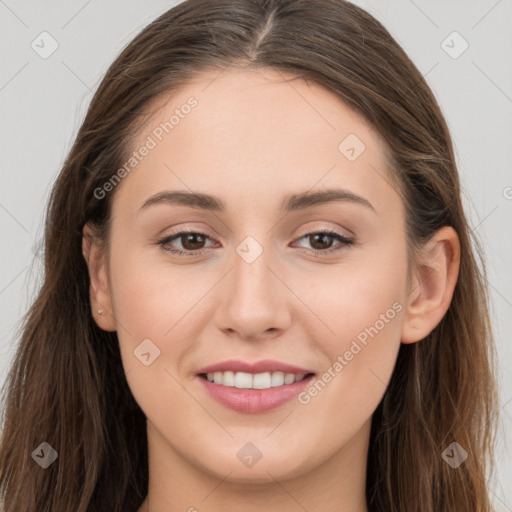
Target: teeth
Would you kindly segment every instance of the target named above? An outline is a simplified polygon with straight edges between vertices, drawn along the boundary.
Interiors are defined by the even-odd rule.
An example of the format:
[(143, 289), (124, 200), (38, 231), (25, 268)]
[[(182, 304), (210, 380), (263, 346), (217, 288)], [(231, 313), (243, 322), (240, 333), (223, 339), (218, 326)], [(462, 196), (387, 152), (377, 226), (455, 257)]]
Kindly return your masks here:
[(279, 386), (284, 385), (284, 373), (282, 372), (273, 372), (271, 376), (271, 387), (275, 387)]
[(284, 379), (284, 384), (290, 384), (294, 383), (295, 379), (295, 376), (292, 374), (285, 374)]
[(287, 385), (303, 380), (305, 375), (286, 374), (282, 372), (269, 372), (254, 374), (243, 372), (237, 372), (228, 371), (224, 372), (217, 372), (207, 373), (207, 380), (216, 384), (243, 389), (265, 389)]
[(241, 372), (237, 372), (235, 375), (235, 379), (234, 386), (238, 388), (248, 388), (246, 389), (252, 388), (253, 380), (253, 379), (252, 375), (247, 373)]
[(227, 386), (235, 386), (235, 376), (234, 372), (230, 371), (225, 371), (227, 372), (218, 372), (222, 374), (222, 385)]
[[(252, 387), (255, 389), (266, 389), (270, 387), (271, 387), (271, 373), (269, 372), (265, 372), (267, 373), (256, 374), (252, 376)], [(251, 375), (249, 374), (244, 374), (247, 375)]]

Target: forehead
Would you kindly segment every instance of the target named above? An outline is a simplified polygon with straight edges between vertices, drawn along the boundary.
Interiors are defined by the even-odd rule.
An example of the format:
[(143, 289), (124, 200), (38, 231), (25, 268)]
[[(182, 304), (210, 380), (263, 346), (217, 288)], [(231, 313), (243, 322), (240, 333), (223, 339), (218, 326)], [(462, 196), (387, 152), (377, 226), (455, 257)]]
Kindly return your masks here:
[(207, 71), (198, 74), (184, 86), (155, 101), (151, 108), (152, 114), (138, 134), (132, 149), (136, 150), (151, 140), (151, 148), (122, 185), (138, 207), (146, 196), (164, 189), (185, 189), (229, 197), (233, 195), (263, 203), (275, 196), (308, 190), (340, 186), (375, 197), (394, 193), (388, 176), (385, 143), (364, 117), (333, 93), (315, 83), (272, 69), (228, 69), (221, 71)]

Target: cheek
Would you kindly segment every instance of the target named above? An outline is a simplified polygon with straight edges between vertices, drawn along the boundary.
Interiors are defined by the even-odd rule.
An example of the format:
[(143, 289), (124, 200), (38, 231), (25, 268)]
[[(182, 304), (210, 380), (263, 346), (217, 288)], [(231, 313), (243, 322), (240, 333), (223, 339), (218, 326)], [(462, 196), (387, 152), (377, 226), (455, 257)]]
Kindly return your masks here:
[(110, 277), (112, 303), (116, 320), (121, 354), (125, 371), (135, 385), (133, 390), (135, 397), (146, 385), (158, 390), (156, 379), (165, 368), (169, 367), (169, 361), (179, 357), (180, 344), (168, 342), (181, 336), (178, 333), (184, 324), (182, 320), (192, 305), (188, 304), (197, 294), (190, 290), (185, 293), (177, 272), (172, 273), (161, 265), (152, 264), (146, 260), (143, 251), (129, 251), (120, 244), (116, 247), (112, 244)]
[[(146, 416), (157, 424), (164, 425), (172, 423), (173, 415), (198, 413), (192, 409), (194, 404), (178, 382), (180, 378), (177, 371), (179, 361), (193, 344), (187, 344), (191, 333), (186, 332), (190, 327), (190, 318), (201, 309), (193, 307), (206, 292), (206, 284), (201, 285), (200, 281), (191, 286), (179, 271), (173, 271), (167, 266), (147, 263), (142, 255), (125, 253), (127, 257), (118, 257), (123, 253), (119, 250), (112, 251), (111, 280), (114, 312), (118, 326), (118, 336), (122, 361), (129, 387), (136, 401), (143, 410)], [(169, 405), (172, 400), (172, 410)]]
[(376, 405), (385, 389), (392, 373), (400, 343), (403, 309), (402, 303), (396, 299), (397, 295), (383, 295), (369, 299), (357, 300), (357, 295), (352, 295), (352, 300), (342, 299), (331, 303), (333, 316), (337, 312), (337, 318), (331, 322), (330, 327), (333, 332), (318, 343), (322, 346), (322, 351), (327, 357), (327, 363), (321, 380), (331, 388), (333, 400), (339, 398), (342, 402), (363, 404), (367, 401)]
[(373, 257), (373, 262), (366, 264), (360, 260), (357, 264), (331, 273), (330, 280), (317, 280), (307, 293), (305, 301), (322, 321), (309, 322), (310, 327), (315, 325), (313, 335), (316, 346), (322, 352), (325, 365), (315, 385), (306, 390), (300, 402), (310, 408), (312, 418), (328, 414), (323, 421), (337, 421), (339, 426), (352, 422), (354, 427), (361, 425), (373, 412), (383, 395), (393, 371), (399, 349), (404, 310), (406, 277), (406, 262), (404, 256), (390, 254), (388, 259)]
[(344, 265), (324, 271), (318, 274), (315, 279), (307, 279), (307, 285), (302, 285), (302, 296), (305, 302), (321, 322), (317, 322), (318, 327), (315, 338), (319, 344), (324, 346), (326, 352), (333, 356), (349, 349), (352, 340), (357, 339), (362, 343), (374, 336), (379, 336), (383, 344), (389, 339), (395, 341), (401, 329), (401, 317), (400, 312), (403, 308), (404, 294), (406, 283), (406, 262), (404, 256), (390, 251), (388, 255), (382, 253), (369, 256), (358, 255)]
[(184, 266), (176, 267), (166, 264), (165, 257), (158, 253), (159, 249), (123, 251), (123, 246), (112, 250), (111, 261), (111, 276), (113, 303), (117, 320), (130, 332), (149, 337), (163, 338), (187, 313), (200, 299), (207, 289), (207, 283), (198, 278), (198, 274), (191, 271)]

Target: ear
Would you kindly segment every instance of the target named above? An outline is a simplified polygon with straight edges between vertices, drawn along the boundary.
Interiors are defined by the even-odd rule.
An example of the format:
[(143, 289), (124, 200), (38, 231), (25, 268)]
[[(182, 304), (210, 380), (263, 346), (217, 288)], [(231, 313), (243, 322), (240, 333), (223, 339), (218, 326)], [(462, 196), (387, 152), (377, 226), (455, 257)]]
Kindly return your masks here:
[[(91, 226), (87, 224), (83, 227), (82, 250), (89, 271), (90, 285), (89, 292), (93, 317), (97, 325), (102, 329), (108, 331), (116, 331), (116, 323), (114, 318), (110, 292), (108, 284), (108, 271), (107, 258), (104, 250), (98, 241)], [(98, 310), (102, 310), (102, 314), (98, 314)]]
[(458, 236), (455, 230), (451, 227), (446, 226), (437, 231), (422, 249), (413, 272), (414, 276), (411, 280), (401, 337), (401, 341), (407, 344), (417, 342), (428, 336), (441, 320), (445, 314), (451, 302), (458, 276), (460, 261), (460, 245)]

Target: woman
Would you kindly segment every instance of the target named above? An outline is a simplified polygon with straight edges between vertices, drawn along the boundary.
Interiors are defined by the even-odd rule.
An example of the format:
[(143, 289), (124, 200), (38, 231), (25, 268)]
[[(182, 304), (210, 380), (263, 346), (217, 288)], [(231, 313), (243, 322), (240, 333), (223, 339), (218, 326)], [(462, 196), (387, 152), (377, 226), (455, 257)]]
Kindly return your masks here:
[(143, 30), (112, 64), (94, 97), (52, 193), (46, 218), (44, 283), (25, 320), (21, 342), (8, 381), (0, 463), (1, 489), (6, 510), (42, 511), (285, 510), (387, 511), (492, 511), (486, 479), (492, 456), (497, 398), (493, 376), (493, 346), (483, 275), (474, 256), (482, 254), (465, 217), (450, 134), (435, 98), (420, 73), (382, 25), (362, 9), (342, 0), (288, 1), (224, 1), (188, 0), (168, 11)]

